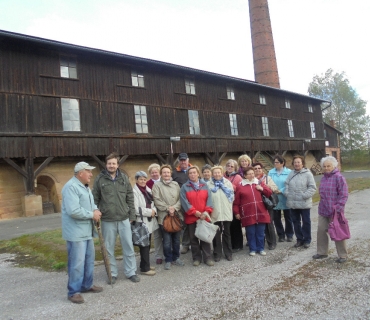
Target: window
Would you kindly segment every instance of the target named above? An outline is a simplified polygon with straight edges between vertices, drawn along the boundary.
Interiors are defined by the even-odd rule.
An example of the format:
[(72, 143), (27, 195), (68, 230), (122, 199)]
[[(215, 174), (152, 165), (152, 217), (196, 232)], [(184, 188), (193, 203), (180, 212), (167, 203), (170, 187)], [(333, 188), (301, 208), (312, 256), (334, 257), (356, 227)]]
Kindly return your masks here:
[(136, 132), (139, 133), (148, 133), (148, 124), (147, 120), (146, 107), (144, 106), (135, 105), (134, 107), (135, 115), (135, 120)]
[(60, 71), (61, 77), (66, 78), (72, 78), (77, 79), (77, 64), (76, 59), (75, 57), (67, 56), (60, 56)]
[(262, 117), (262, 123), (263, 135), (265, 136), (269, 136), (268, 120), (268, 118), (266, 117)]
[(185, 81), (185, 86), (186, 92), (187, 94), (191, 94), (195, 95), (196, 94), (195, 89), (195, 84), (194, 79), (186, 78)]
[(144, 87), (144, 75), (141, 73), (136, 72), (138, 71), (133, 71), (131, 72), (132, 86), (140, 87)]
[(288, 121), (288, 125), (289, 137), (294, 137), (294, 132), (292, 120), (286, 120)]
[(237, 124), (236, 114), (229, 114), (230, 125), (231, 131), (231, 135), (235, 135), (236, 136), (238, 135), (238, 131)]
[(190, 134), (200, 134), (200, 130), (199, 121), (198, 111), (192, 110), (188, 110), (189, 122), (189, 128)]
[(290, 109), (290, 100), (289, 99), (285, 99), (285, 107), (288, 109)]
[(266, 105), (266, 100), (265, 95), (261, 94), (259, 94), (259, 98), (260, 104)]
[(315, 126), (314, 122), (310, 122), (311, 133), (311, 137), (314, 138), (316, 138), (315, 127)]
[(62, 114), (63, 127), (63, 131), (80, 131), (80, 121), (79, 106), (79, 102), (77, 99), (61, 98)]
[(234, 89), (232, 87), (228, 87), (226, 88), (227, 90), (227, 99), (231, 100), (235, 100), (235, 98)]
[(313, 113), (313, 106), (310, 104), (308, 104), (308, 112)]

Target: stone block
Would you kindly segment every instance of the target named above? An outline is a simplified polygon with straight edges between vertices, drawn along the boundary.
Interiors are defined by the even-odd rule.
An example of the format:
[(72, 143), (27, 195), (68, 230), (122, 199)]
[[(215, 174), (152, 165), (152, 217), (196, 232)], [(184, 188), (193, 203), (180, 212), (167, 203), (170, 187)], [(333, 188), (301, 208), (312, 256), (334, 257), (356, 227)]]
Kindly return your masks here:
[(43, 213), (42, 201), (42, 197), (39, 195), (27, 195), (22, 198), (22, 204), (23, 216), (27, 217), (31, 216), (35, 216), (42, 215)]

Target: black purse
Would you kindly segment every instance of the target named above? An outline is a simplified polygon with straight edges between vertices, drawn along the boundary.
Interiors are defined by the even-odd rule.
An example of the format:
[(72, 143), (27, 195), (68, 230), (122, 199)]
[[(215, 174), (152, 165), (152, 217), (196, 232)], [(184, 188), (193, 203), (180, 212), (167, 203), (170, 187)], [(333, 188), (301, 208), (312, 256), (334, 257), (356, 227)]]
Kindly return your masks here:
[(140, 222), (136, 221), (131, 224), (132, 237), (133, 245), (141, 247), (146, 247), (150, 245), (150, 234), (149, 230), (147, 226), (143, 221), (142, 209), (139, 206), (139, 210), (140, 216), (142, 221)]
[[(262, 200), (267, 210), (270, 210), (277, 206), (279, 202), (279, 198), (278, 198), (277, 194), (273, 193), (272, 194), (270, 197), (266, 197), (266, 196), (262, 194)], [(267, 174), (266, 177), (266, 186), (268, 182)]]

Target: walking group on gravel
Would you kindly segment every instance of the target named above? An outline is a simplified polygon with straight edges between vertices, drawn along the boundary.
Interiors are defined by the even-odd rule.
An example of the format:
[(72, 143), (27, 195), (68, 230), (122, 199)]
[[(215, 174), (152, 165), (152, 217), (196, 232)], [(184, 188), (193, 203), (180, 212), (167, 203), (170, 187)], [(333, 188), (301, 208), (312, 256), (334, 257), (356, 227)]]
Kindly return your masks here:
[[(62, 233), (67, 243), (68, 259), (68, 299), (74, 303), (84, 303), (81, 293), (97, 293), (103, 291), (103, 287), (93, 286), (93, 273), (95, 254), (93, 239), (95, 235), (94, 222), (101, 221), (101, 228), (110, 263), (111, 276), (107, 283), (113, 284), (117, 281), (118, 273), (114, 250), (118, 234), (123, 254), (124, 276), (134, 282), (139, 282), (132, 236), (132, 225), (137, 221), (146, 224), (149, 241), (153, 236), (155, 261), (158, 266), (164, 264), (164, 269), (169, 270), (174, 266), (185, 266), (179, 255), (191, 251), (193, 267), (203, 263), (212, 267), (224, 257), (227, 261), (233, 261), (233, 253), (243, 249), (243, 229), (244, 227), (250, 256), (266, 256), (265, 241), (269, 250), (274, 250), (278, 242), (292, 242), (295, 234), (296, 240), (294, 247), (310, 248), (311, 239), (311, 227), (310, 210), (312, 206), (312, 197), (316, 191), (316, 185), (311, 171), (306, 168), (304, 158), (298, 155), (293, 157), (293, 171), (286, 167), (284, 158), (279, 155), (273, 156), (274, 168), (266, 174), (262, 164), (258, 162), (253, 163), (248, 155), (241, 155), (237, 161), (231, 159), (227, 161), (225, 167), (205, 165), (202, 169), (190, 164), (187, 153), (179, 153), (178, 166), (174, 169), (169, 165), (151, 164), (148, 169), (150, 179), (144, 170), (135, 173), (135, 185), (132, 187), (126, 174), (119, 169), (119, 156), (114, 153), (106, 157), (106, 168), (96, 177), (92, 190), (88, 186), (94, 168), (85, 162), (76, 163), (73, 176), (62, 189)], [(322, 259), (328, 257), (329, 236), (327, 232), (334, 214), (343, 214), (348, 192), (346, 181), (337, 168), (338, 162), (333, 156), (322, 158), (321, 163), (324, 173), (320, 186), (319, 220), (317, 234), (317, 252), (312, 259)], [(150, 240), (148, 245), (140, 246), (140, 275), (156, 275), (155, 267), (150, 265)], [(347, 259), (346, 240), (335, 241), (338, 257), (337, 262), (342, 263)], [(200, 224), (217, 226), (217, 230), (211, 240), (200, 235)], [(167, 219), (177, 222), (183, 226), (175, 231), (163, 222)]]

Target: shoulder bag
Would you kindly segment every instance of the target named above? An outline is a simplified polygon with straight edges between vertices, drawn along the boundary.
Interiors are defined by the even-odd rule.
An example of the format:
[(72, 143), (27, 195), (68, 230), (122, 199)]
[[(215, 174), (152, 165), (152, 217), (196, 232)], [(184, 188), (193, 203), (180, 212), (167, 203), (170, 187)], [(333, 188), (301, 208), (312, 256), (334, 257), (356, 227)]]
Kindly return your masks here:
[(328, 232), (330, 237), (332, 241), (340, 241), (345, 240), (350, 238), (350, 232), (349, 228), (348, 221), (344, 216), (344, 213), (339, 212), (335, 209), (333, 217), (331, 221), (328, 226)]
[[(266, 196), (262, 194), (262, 200), (267, 210), (268, 208), (268, 210), (272, 209), (278, 205), (279, 201), (278, 195), (273, 192), (271, 196), (270, 197), (266, 197)], [(268, 185), (268, 179), (266, 174), (266, 185)]]
[(169, 233), (175, 233), (180, 231), (184, 229), (185, 228), (185, 224), (184, 223), (181, 219), (178, 213), (179, 212), (175, 212), (173, 216), (172, 216), (168, 213), (164, 219), (162, 224), (165, 231)]
[(205, 220), (199, 219), (198, 218), (195, 232), (195, 236), (199, 239), (203, 241), (208, 243), (212, 243), (213, 239), (216, 234), (216, 233), (219, 228), (219, 226), (213, 224)]
[(140, 247), (146, 247), (150, 245), (150, 234), (147, 226), (144, 222), (143, 219), (142, 210), (139, 206), (139, 211), (141, 219), (141, 222), (136, 221), (131, 224), (132, 237), (133, 245)]

